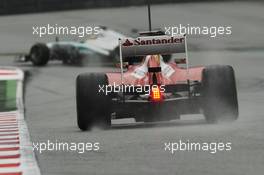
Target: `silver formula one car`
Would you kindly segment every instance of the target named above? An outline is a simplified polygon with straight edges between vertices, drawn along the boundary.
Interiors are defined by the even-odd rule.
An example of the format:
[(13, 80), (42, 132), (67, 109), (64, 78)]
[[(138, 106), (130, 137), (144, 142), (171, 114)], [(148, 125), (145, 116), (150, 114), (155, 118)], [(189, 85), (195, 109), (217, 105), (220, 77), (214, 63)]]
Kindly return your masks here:
[(29, 52), (29, 54), (22, 56), (16, 61), (21, 62), (26, 62), (31, 61), (34, 66), (44, 66), (51, 60), (60, 60), (66, 64), (83, 65), (87, 60), (92, 59), (102, 58), (112, 62), (117, 60), (114, 59), (119, 59), (118, 54), (118, 38), (122, 38), (126, 37), (122, 34), (113, 30), (109, 29), (106, 27), (101, 27), (100, 33), (94, 37), (81, 42), (69, 41), (60, 41), (45, 43), (37, 43), (32, 46)]

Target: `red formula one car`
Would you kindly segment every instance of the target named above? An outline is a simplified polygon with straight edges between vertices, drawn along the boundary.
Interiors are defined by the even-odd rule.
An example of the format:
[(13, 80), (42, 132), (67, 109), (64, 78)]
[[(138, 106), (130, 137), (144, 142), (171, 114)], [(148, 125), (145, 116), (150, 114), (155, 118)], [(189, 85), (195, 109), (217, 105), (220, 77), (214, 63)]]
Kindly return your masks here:
[[(232, 121), (238, 119), (238, 107), (237, 94), (234, 71), (232, 67), (227, 65), (214, 65), (203, 67), (195, 67), (189, 68), (186, 36), (178, 36), (174, 37), (163, 35), (159, 36), (155, 36), (155, 32), (150, 32), (147, 36), (143, 36), (136, 38), (127, 38), (120, 40), (120, 73), (87, 73), (81, 74), (77, 77), (76, 86), (77, 114), (77, 119), (78, 125), (81, 130), (89, 130), (93, 126), (110, 127), (112, 118), (129, 118), (133, 117), (137, 121), (151, 122), (178, 118), (183, 114), (192, 114), (203, 113), (206, 120), (210, 123), (214, 123), (224, 120)], [(161, 55), (169, 54), (180, 53), (185, 54), (185, 58), (177, 59), (173, 62), (165, 63)], [(136, 56), (143, 56), (141, 64), (125, 66), (124, 59), (132, 59)]]

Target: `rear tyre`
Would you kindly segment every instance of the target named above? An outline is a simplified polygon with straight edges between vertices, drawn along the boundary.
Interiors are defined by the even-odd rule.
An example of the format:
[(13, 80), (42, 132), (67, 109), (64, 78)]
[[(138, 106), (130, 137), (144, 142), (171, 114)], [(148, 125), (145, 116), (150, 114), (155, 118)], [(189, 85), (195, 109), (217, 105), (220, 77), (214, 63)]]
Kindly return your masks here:
[(38, 44), (33, 45), (30, 51), (30, 59), (33, 64), (33, 65), (38, 66), (43, 66), (47, 64), (49, 60), (50, 53), (49, 49), (46, 44), (40, 43), (36, 43)]
[(203, 104), (203, 110), (205, 118), (209, 123), (216, 123), (220, 121), (235, 121), (238, 117), (238, 107), (237, 92), (234, 71), (231, 66), (223, 65), (212, 65), (214, 66), (209, 66), (204, 69), (202, 73), (202, 94), (204, 103)]
[(108, 85), (108, 80), (106, 74), (96, 73), (85, 73), (81, 74), (77, 77), (76, 84), (76, 91), (77, 119), (77, 123), (79, 128), (84, 131), (89, 130), (94, 126), (99, 127), (105, 129), (111, 126), (111, 99), (108, 95), (107, 97), (103, 92), (99, 92), (99, 84), (100, 87)]

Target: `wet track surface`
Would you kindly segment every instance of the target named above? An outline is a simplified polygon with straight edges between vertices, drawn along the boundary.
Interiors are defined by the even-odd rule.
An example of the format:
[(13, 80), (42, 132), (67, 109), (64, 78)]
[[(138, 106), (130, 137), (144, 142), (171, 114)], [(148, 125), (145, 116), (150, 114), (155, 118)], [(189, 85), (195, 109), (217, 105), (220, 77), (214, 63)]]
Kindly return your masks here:
[[(33, 142), (59, 141), (64, 142), (100, 142), (100, 151), (81, 154), (74, 152), (45, 152), (37, 155), (41, 170), (44, 175), (76, 174), (80, 175), (93, 174), (110, 174), (115, 175), (134, 174), (145, 174), (202, 175), (206, 174), (211, 175), (258, 175), (263, 174), (264, 154), (264, 117), (263, 113), (264, 95), (264, 59), (262, 30), (263, 26), (263, 4), (214, 3), (210, 4), (203, 3), (198, 5), (190, 4), (155, 6), (152, 11), (155, 16), (154, 25), (181, 22), (189, 23), (224, 24), (233, 25), (233, 35), (226, 38), (218, 39), (199, 38), (190, 40), (200, 40), (203, 48), (199, 51), (190, 51), (190, 61), (192, 65), (229, 64), (233, 66), (236, 72), (240, 115), (236, 122), (213, 125), (206, 124), (202, 115), (182, 116), (182, 120), (169, 122), (145, 124), (141, 123), (137, 124), (130, 120), (116, 121), (112, 129), (105, 131), (97, 129), (91, 132), (80, 132), (76, 124), (75, 93), (75, 77), (82, 72), (98, 72), (113, 71), (112, 67), (91, 66), (85, 67), (64, 66), (58, 62), (54, 62), (43, 68), (35, 68), (28, 64), (15, 64), (12, 57), (0, 57), (0, 65), (15, 65), (30, 71), (33, 76), (27, 87), (26, 100), (26, 116)], [(132, 11), (137, 11), (136, 16), (145, 14), (142, 7), (133, 7), (107, 10), (75, 11), (55, 13), (54, 18), (65, 23), (73, 22), (77, 24), (84, 22), (105, 23), (123, 31), (133, 28), (145, 28), (145, 21), (137, 22), (138, 18), (132, 19)], [(20, 16), (21, 19), (31, 19), (32, 21), (11, 22), (14, 16), (0, 18), (0, 21), (9, 22), (11, 27), (20, 27), (24, 36), (32, 41), (26, 40), (25, 45), (16, 41), (15, 36), (8, 38), (10, 42), (5, 46), (1, 40), (2, 52), (9, 52), (15, 51), (22, 52), (36, 39), (28, 33), (26, 24), (30, 25), (34, 22), (43, 23), (49, 23), (50, 14), (38, 15), (28, 15)], [(212, 154), (208, 152), (193, 152), (181, 151), (171, 154), (164, 150), (164, 142), (176, 142), (180, 140), (195, 142), (232, 142), (232, 150)], [(114, 17), (104, 17), (106, 12), (112, 12)], [(1, 27), (1, 35), (7, 33), (8, 24), (6, 25), (3, 34)], [(251, 36), (245, 34), (246, 30), (254, 32)], [(123, 16), (122, 20), (115, 20), (121, 13)], [(126, 21), (126, 17), (131, 21), (129, 26)], [(195, 46), (200, 42), (194, 41)], [(13, 41), (15, 46), (11, 47)], [(250, 9), (250, 13), (246, 11)]]

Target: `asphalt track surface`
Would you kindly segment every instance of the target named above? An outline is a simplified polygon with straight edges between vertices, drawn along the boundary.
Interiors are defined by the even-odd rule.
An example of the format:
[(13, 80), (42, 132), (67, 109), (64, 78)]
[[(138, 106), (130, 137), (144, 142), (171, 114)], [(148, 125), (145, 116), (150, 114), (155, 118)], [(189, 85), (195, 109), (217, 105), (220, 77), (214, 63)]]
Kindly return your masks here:
[[(263, 113), (264, 95), (264, 57), (263, 46), (264, 42), (263, 31), (264, 19), (263, 4), (255, 3), (206, 3), (196, 4), (188, 3), (188, 4), (153, 6), (153, 26), (170, 24), (187, 23), (214, 25), (228, 24), (233, 26), (233, 35), (216, 39), (201, 37), (191, 39), (190, 59), (191, 65), (229, 64), (233, 66), (236, 73), (240, 116), (236, 122), (213, 125), (206, 124), (202, 115), (194, 115), (182, 116), (182, 120), (170, 122), (149, 124), (135, 123), (131, 120), (116, 121), (112, 129), (105, 131), (97, 129), (91, 132), (80, 132), (76, 124), (75, 93), (75, 77), (82, 72), (90, 72), (113, 71), (112, 67), (91, 66), (87, 67), (62, 66), (59, 62), (50, 63), (47, 67), (35, 68), (28, 64), (14, 64), (12, 57), (2, 56), (0, 61), (1, 65), (15, 65), (30, 71), (33, 76), (27, 86), (26, 101), (26, 116), (33, 142), (59, 141), (64, 142), (100, 142), (100, 151), (81, 154), (74, 152), (45, 152), (41, 154), (37, 153), (37, 158), (43, 175), (73, 175), (101, 174), (124, 175), (148, 174), (188, 175), (261, 175), (264, 171), (264, 117)], [(1, 42), (1, 52), (5, 53), (12, 52), (23, 52), (37, 39), (31, 35), (31, 26), (36, 23), (41, 24), (58, 21), (67, 24), (98, 23), (104, 24), (125, 32), (132, 28), (145, 29), (145, 7), (132, 7), (130, 8), (122, 8), (74, 11), (42, 14), (1, 17), (0, 29)], [(194, 142), (232, 142), (232, 150), (214, 153), (200, 151), (181, 151), (171, 154), (164, 150), (164, 142), (179, 142), (179, 140)]]

